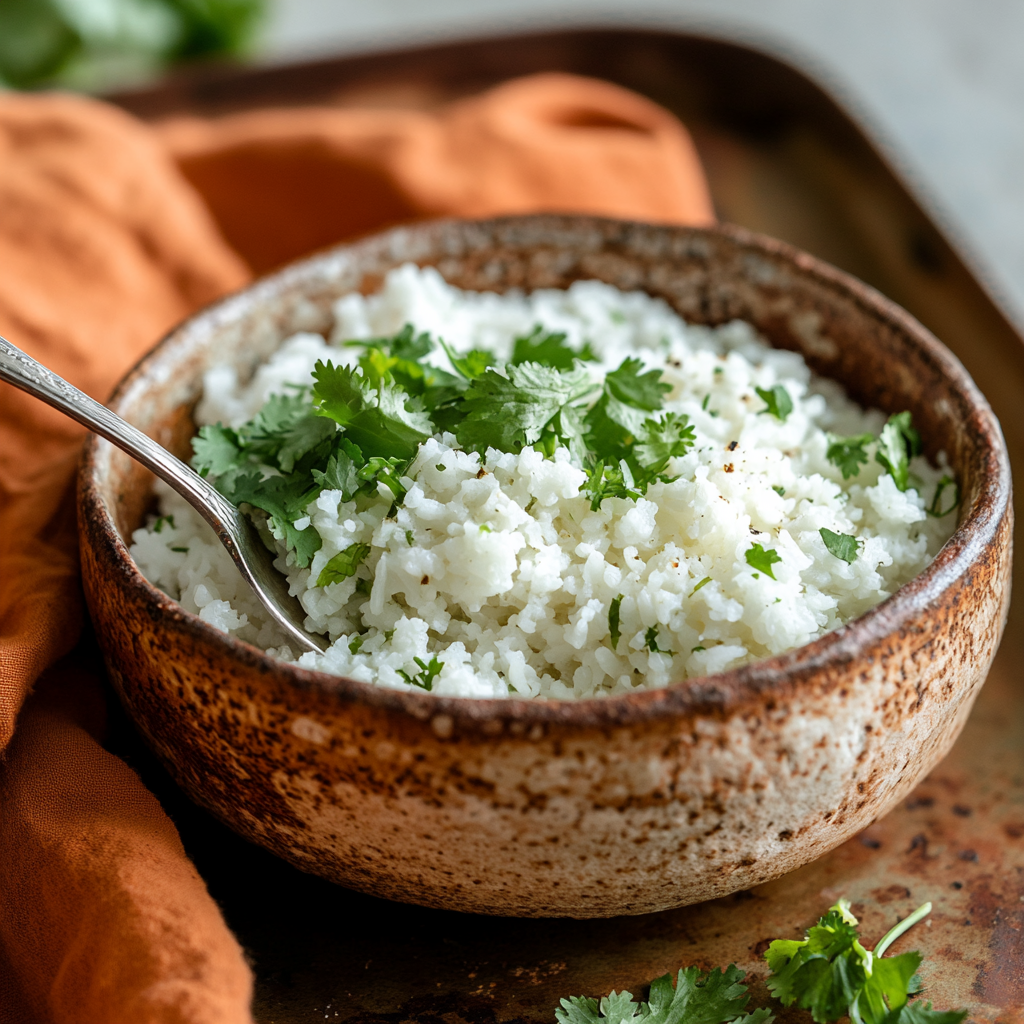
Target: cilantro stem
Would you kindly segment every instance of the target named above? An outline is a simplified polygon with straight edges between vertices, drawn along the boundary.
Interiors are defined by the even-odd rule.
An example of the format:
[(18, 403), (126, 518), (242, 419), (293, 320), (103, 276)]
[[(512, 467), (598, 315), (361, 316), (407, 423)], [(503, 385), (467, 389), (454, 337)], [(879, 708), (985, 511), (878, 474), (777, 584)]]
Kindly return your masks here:
[(881, 957), (893, 942), (932, 911), (932, 902), (926, 902), (906, 918), (897, 924), (885, 934), (876, 946), (873, 952), (875, 957)]

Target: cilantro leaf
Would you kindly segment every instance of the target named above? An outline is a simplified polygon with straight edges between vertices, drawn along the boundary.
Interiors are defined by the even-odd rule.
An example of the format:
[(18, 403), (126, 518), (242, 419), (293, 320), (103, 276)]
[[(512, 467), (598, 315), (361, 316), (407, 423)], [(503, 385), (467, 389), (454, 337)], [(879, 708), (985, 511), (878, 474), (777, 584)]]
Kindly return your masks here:
[(627, 461), (624, 459), (617, 462), (598, 461), (587, 467), (588, 479), (580, 489), (591, 496), (591, 511), (598, 511), (605, 498), (614, 497), (635, 499), (642, 496), (644, 492), (639, 489)]
[(617, 645), (621, 637), (620, 626), (620, 609), (623, 598), (623, 594), (619, 594), (610, 602), (608, 617), (609, 631), (612, 649), (617, 651)]
[(857, 558), (859, 541), (855, 536), (836, 533), (826, 528), (820, 528), (819, 533), (827, 550), (836, 557), (851, 565)]
[(669, 973), (651, 982), (648, 1002), (635, 1002), (630, 992), (612, 993), (599, 1002), (582, 996), (561, 1000), (561, 1007), (554, 1012), (558, 1024), (627, 1024), (641, 1021), (645, 1024), (724, 1024), (734, 1021), (750, 1024), (767, 1024), (773, 1019), (769, 1009), (758, 1009), (748, 1016), (743, 1012), (749, 997), (745, 986), (740, 984), (745, 974), (732, 964), (724, 971), (718, 969), (706, 973), (692, 966), (679, 971), (675, 988)]
[(445, 664), (439, 661), (436, 656), (432, 656), (430, 663), (425, 663), (419, 656), (413, 659), (421, 671), (410, 677), (404, 670), (398, 670), (398, 674), (408, 683), (428, 691), (432, 690), (433, 680), (440, 674)]
[(300, 475), (263, 477), (257, 472), (238, 474), (226, 482), (222, 478), (217, 481), (218, 488), (234, 504), (247, 503), (268, 513), (270, 526), (283, 533), (286, 544), (295, 550), (296, 564), (302, 567), (308, 566), (314, 553), (322, 546), (322, 540), (317, 531), (308, 526), (302, 531), (294, 526), (296, 520), (304, 516), (306, 507), (318, 496), (319, 487), (308, 487), (308, 479)]
[(159, 534), (161, 533), (165, 525), (169, 525), (172, 530), (176, 528), (173, 514), (167, 516), (161, 516), (156, 519), (151, 528), (152, 532)]
[(968, 1014), (968, 1010), (948, 1011), (937, 1011), (932, 1009), (932, 1003), (921, 1000), (915, 1000), (906, 1003), (898, 1010), (892, 1011), (885, 1020), (885, 1024), (962, 1024)]
[(652, 653), (660, 653), (672, 656), (676, 652), (670, 651), (662, 651), (658, 646), (657, 641), (657, 637), (659, 633), (659, 627), (655, 625), (648, 628), (645, 634), (645, 644)]
[(585, 370), (577, 369), (565, 373), (535, 363), (507, 367), (508, 377), (489, 368), (471, 382), (463, 400), (467, 415), (456, 428), (457, 439), (467, 450), (483, 452), (492, 447), (504, 452), (515, 452), (540, 440), (546, 428), (559, 439), (581, 445), (582, 427), (579, 415), (571, 408), (594, 389)]
[(350, 501), (363, 484), (359, 474), (359, 466), (350, 453), (343, 448), (340, 448), (329, 457), (325, 470), (312, 469), (312, 476), (316, 483), (325, 490), (342, 490), (342, 501)]
[(499, 365), (499, 361), (494, 353), (488, 350), (474, 349), (460, 356), (443, 340), (443, 339), (439, 340), (453, 367), (461, 377), (468, 381), (473, 381), (481, 377), (488, 368)]
[(407, 408), (408, 393), (384, 378), (375, 389), (362, 371), (318, 361), (315, 368), (313, 394), (321, 415), (333, 419), (344, 428), (347, 437), (360, 448), (365, 456), (410, 460), (415, 456), (418, 446), (432, 434), (434, 427), (427, 415)]
[(354, 575), (358, 567), (370, 553), (371, 547), (364, 543), (355, 543), (347, 547), (333, 556), (326, 564), (321, 571), (316, 582), (316, 587), (324, 587), (332, 583), (338, 583)]
[(783, 560), (774, 549), (766, 549), (756, 543), (744, 553), (747, 564), (757, 571), (764, 573), (774, 580), (773, 565)]
[(909, 485), (909, 464), (910, 458), (921, 453), (921, 442), (919, 433), (912, 425), (910, 411), (904, 412), (890, 416), (879, 437), (879, 446), (875, 456), (876, 461), (891, 475), (896, 486), (901, 491), (906, 491)]
[(775, 384), (770, 389), (754, 388), (757, 394), (766, 404), (766, 408), (759, 414), (769, 414), (784, 422), (792, 411), (794, 407), (793, 402), (787, 390), (781, 384)]
[(636, 460), (642, 468), (660, 472), (667, 464), (670, 458), (685, 455), (689, 448), (693, 446), (695, 439), (694, 429), (689, 423), (688, 416), (668, 412), (661, 420), (648, 419), (643, 426), (642, 438), (634, 447)]
[(867, 433), (846, 437), (833, 437), (826, 452), (826, 458), (841, 471), (843, 479), (849, 479), (859, 474), (861, 466), (867, 464), (868, 458), (865, 446), (875, 440), (874, 435)]
[[(941, 518), (947, 515), (959, 506), (961, 497), (959, 487), (955, 480), (948, 475), (944, 475), (937, 483), (932, 502), (926, 509), (927, 514), (936, 518)], [(953, 499), (951, 504), (943, 510), (941, 506), (943, 493), (951, 485), (953, 489)]]
[(644, 373), (639, 372), (643, 367), (642, 361), (630, 356), (615, 370), (606, 375), (604, 386), (607, 393), (623, 404), (647, 411), (656, 411), (662, 408), (665, 395), (672, 390), (671, 385), (661, 382), (662, 370), (653, 369)]
[(192, 438), (193, 455), (192, 467), (203, 476), (212, 475), (216, 477), (238, 467), (242, 460), (241, 442), (236, 432), (220, 423), (200, 427), (198, 435)]
[(515, 338), (510, 365), (518, 365), (525, 362), (534, 362), (559, 370), (572, 370), (575, 360), (588, 361), (598, 361), (587, 342), (578, 352), (566, 343), (566, 334), (562, 332), (548, 332), (538, 323), (529, 334)]

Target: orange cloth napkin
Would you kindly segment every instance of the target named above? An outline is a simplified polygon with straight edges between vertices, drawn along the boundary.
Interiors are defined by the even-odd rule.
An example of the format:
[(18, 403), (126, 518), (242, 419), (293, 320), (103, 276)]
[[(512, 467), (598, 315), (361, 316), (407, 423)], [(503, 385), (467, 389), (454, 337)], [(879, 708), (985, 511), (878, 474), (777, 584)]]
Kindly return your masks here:
[[(689, 224), (711, 223), (712, 211), (704, 177), (686, 131), (666, 110), (608, 83), (561, 75), (543, 75), (514, 81), (435, 113), (330, 109), (270, 110), (213, 120), (179, 119), (152, 130), (109, 106), (71, 96), (0, 96), (0, 333), (100, 400), (159, 336), (188, 313), (263, 271), (317, 248), (393, 223), (442, 215), (481, 216), (543, 210), (592, 213)], [(126, 765), (102, 749), (104, 725), (101, 674), (77, 643), (83, 619), (71, 486), (83, 430), (69, 420), (6, 385), (0, 385), (0, 1021), (4, 1024), (246, 1024), (252, 979), (240, 950), (156, 800)]]

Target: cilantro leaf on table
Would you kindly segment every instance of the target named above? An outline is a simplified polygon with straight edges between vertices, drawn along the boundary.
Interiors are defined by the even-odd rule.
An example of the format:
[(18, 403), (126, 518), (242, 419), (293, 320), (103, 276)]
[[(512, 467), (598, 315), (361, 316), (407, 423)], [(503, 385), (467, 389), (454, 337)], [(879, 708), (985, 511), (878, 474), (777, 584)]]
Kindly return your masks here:
[(761, 544), (755, 543), (745, 553), (745, 559), (748, 565), (757, 571), (764, 573), (774, 580), (775, 578), (772, 565), (783, 561), (774, 549), (765, 549)]
[(409, 460), (414, 457), (419, 445), (433, 433), (433, 423), (424, 412), (407, 409), (408, 393), (389, 380), (381, 379), (377, 387), (373, 387), (362, 370), (318, 361), (313, 374), (315, 381), (313, 395), (320, 415), (334, 419), (344, 430), (347, 438), (360, 448), (364, 456)]
[(875, 440), (874, 434), (869, 433), (845, 437), (833, 437), (826, 451), (826, 458), (841, 471), (843, 479), (849, 479), (859, 474), (861, 466), (867, 464), (868, 458), (865, 446)]
[(857, 919), (850, 911), (849, 900), (841, 899), (809, 930), (804, 940), (774, 940), (764, 955), (772, 972), (767, 981), (770, 992), (786, 1006), (796, 1005), (809, 1010), (817, 1024), (828, 1024), (848, 1015), (854, 1024), (960, 1024), (967, 1011), (940, 1013), (931, 1009), (931, 1004), (912, 1004), (907, 1001), (915, 988), (915, 976), (922, 959), (920, 953), (912, 952), (890, 957), (883, 956), (891, 943), (931, 910), (928, 902), (890, 930), (873, 951), (867, 951), (860, 942)]
[(359, 566), (370, 553), (370, 545), (363, 543), (355, 543), (347, 547), (333, 556), (326, 564), (321, 571), (316, 582), (316, 587), (324, 587), (330, 584), (340, 582), (354, 575)]
[(787, 390), (781, 384), (776, 384), (769, 389), (755, 388), (756, 393), (766, 404), (766, 408), (761, 410), (759, 414), (770, 414), (784, 423), (794, 407), (792, 399)]
[(725, 1024), (736, 1021), (745, 1024), (767, 1024), (773, 1019), (770, 1010), (759, 1009), (750, 1014), (744, 1013), (748, 998), (746, 987), (740, 983), (745, 973), (731, 965), (724, 971), (717, 968), (710, 972), (703, 972), (694, 966), (679, 971), (675, 988), (669, 973), (651, 982), (648, 1002), (634, 1001), (630, 992), (612, 993), (599, 1001), (584, 997), (563, 998), (555, 1014), (558, 1024), (628, 1024), (632, 1022), (647, 1024)]
[(562, 372), (534, 363), (506, 367), (507, 377), (490, 367), (471, 382), (463, 400), (466, 416), (455, 429), (458, 441), (466, 450), (483, 452), (492, 447), (505, 452), (516, 452), (526, 445), (534, 445), (546, 431), (570, 446), (582, 447), (582, 420), (572, 407), (594, 390), (584, 369)]
[(922, 452), (920, 433), (912, 425), (911, 414), (908, 410), (890, 417), (879, 436), (879, 445), (874, 458), (892, 477), (897, 489), (905, 492), (909, 485), (909, 460)]
[(859, 542), (855, 536), (836, 533), (826, 528), (820, 528), (819, 533), (826, 548), (832, 555), (850, 564), (857, 559)]
[(567, 335), (563, 332), (549, 332), (538, 323), (529, 334), (515, 338), (510, 365), (518, 365), (525, 362), (533, 362), (559, 370), (567, 371), (572, 369), (575, 361), (598, 361), (588, 342), (579, 350), (573, 349), (566, 341)]

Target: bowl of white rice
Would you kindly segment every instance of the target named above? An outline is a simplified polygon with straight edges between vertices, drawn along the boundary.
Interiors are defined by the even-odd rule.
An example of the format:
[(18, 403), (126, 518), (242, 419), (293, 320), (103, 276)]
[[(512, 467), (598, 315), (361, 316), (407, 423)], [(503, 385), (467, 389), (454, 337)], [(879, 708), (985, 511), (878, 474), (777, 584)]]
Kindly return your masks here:
[(962, 727), (1000, 639), (1010, 594), (1010, 475), (1003, 439), (989, 407), (957, 360), (915, 320), (862, 283), (782, 244), (733, 229), (687, 229), (572, 217), (542, 216), (400, 228), (293, 265), (193, 317), (164, 340), (120, 385), (111, 407), (191, 463), (253, 518), (326, 651), (295, 652), (246, 587), (212, 533), (188, 505), (104, 441), (89, 440), (79, 480), (84, 590), (115, 685), (135, 722), (183, 788), (233, 828), (310, 872), (391, 899), (492, 914), (589, 917), (650, 912), (723, 895), (777, 877), (832, 848), (891, 807), (944, 755)]

